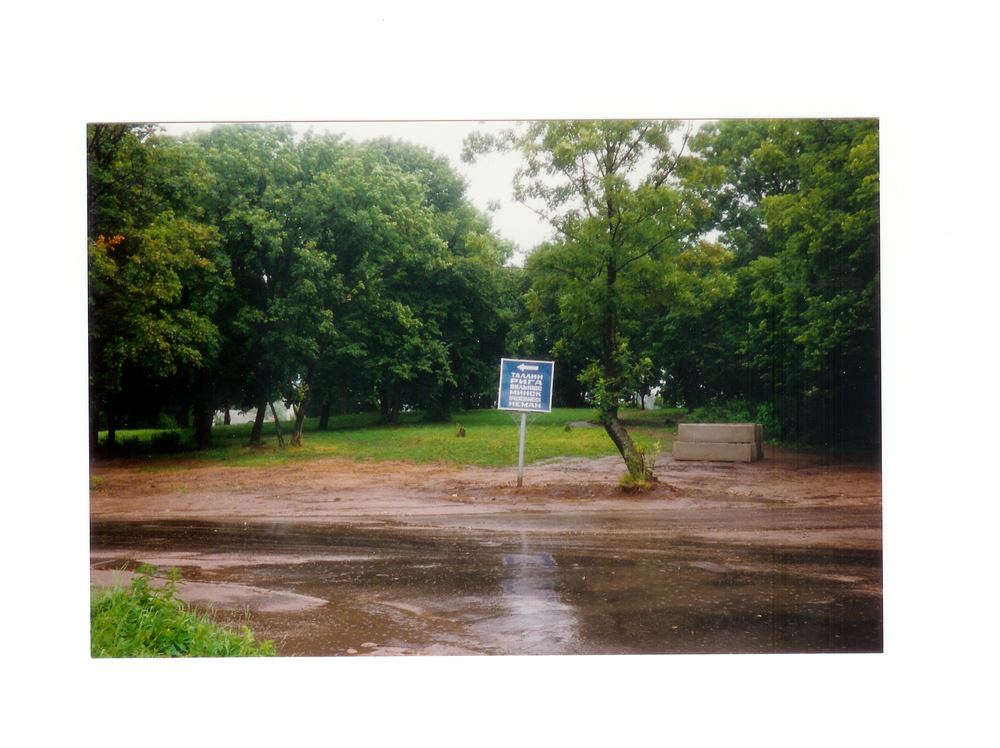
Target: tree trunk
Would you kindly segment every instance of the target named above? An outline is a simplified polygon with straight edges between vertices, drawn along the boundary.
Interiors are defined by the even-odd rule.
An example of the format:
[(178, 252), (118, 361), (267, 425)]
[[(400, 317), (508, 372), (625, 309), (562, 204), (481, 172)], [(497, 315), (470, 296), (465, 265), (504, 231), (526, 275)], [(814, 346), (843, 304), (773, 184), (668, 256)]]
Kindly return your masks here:
[(274, 406), (271, 401), (270, 406), (276, 429), (276, 433), (280, 449), (284, 449), (284, 442), (283, 437), (281, 431), (280, 422), (277, 416)]
[[(610, 256), (606, 267), (608, 292), (604, 314), (604, 327), (602, 333), (602, 345), (604, 360), (604, 373), (606, 381), (617, 391), (620, 373), (618, 361), (617, 312), (615, 305), (615, 286), (618, 269)], [(602, 407), (601, 419), (606, 431), (619, 451), (632, 478), (639, 480), (647, 480), (653, 476), (645, 465), (645, 461), (618, 416), (618, 404), (616, 403)]]
[(328, 430), (328, 424), (332, 405), (328, 399), (322, 404), (319, 419), (318, 430), (323, 431)]
[(176, 420), (179, 428), (184, 429), (188, 429), (190, 424), (189, 417), (192, 405), (189, 397), (185, 396), (182, 404), (177, 408), (176, 415)]
[(388, 423), (390, 418), (390, 413), (391, 393), (388, 386), (382, 385), (380, 396), (380, 403), (381, 421), (384, 423)]
[(106, 408), (106, 417), (108, 422), (108, 426), (105, 447), (109, 450), (114, 449), (116, 442), (116, 434), (117, 426), (113, 404), (111, 403), (110, 398)]
[(262, 441), (262, 435), (263, 423), (266, 416), (266, 411), (268, 402), (267, 393), (265, 389), (261, 386), (258, 397), (258, 405), (254, 423), (251, 433), (249, 444), (251, 446), (259, 445)]
[(211, 395), (211, 384), (200, 382), (196, 385), (197, 390), (193, 399), (193, 406), (195, 426), (195, 440), (198, 451), (210, 448), (212, 443), (211, 431), (214, 418), (214, 410)]
[[(99, 446), (99, 419), (100, 405), (96, 385), (91, 386), (89, 405), (89, 431), (90, 453), (92, 458), (95, 456)], [(97, 378), (95, 373), (94, 380)]]
[(298, 406), (292, 406), (295, 414), (295, 424), (290, 442), (290, 446), (295, 447), (301, 447), (301, 436), (302, 426), (305, 415), (305, 400)]
[(195, 413), (195, 441), (198, 450), (210, 449), (212, 445), (212, 428), (214, 420), (214, 410), (210, 407), (198, 407)]
[(401, 393), (402, 385), (398, 383), (394, 389), (392, 403), (391, 421), (394, 425), (400, 423), (401, 403)]
[(642, 478), (647, 479), (652, 477), (646, 466), (644, 458), (638, 451), (634, 443), (623, 424), (619, 421), (617, 408), (610, 412), (602, 413), (602, 420), (606, 431), (619, 451), (631, 476), (637, 479)]
[(295, 425), (291, 441), (291, 445), (296, 447), (301, 446), (301, 436), (302, 428), (309, 400), (311, 394), (315, 373), (319, 362), (313, 362), (309, 367), (304, 385), (304, 393), (302, 397), (302, 401), (294, 408), (295, 412)]

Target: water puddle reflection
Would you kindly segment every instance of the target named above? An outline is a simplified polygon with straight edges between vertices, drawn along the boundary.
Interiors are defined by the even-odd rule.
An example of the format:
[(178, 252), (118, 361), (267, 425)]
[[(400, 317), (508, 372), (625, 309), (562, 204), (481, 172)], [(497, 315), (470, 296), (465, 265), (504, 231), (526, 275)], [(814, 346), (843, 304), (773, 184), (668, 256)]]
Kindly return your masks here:
[[(575, 654), (797, 652), (879, 652), (882, 646), (881, 552), (809, 548), (776, 548), (681, 538), (652, 528), (628, 540), (597, 529), (569, 533), (532, 529), (476, 530), (383, 523), (336, 526), (178, 522), (94, 522), (91, 534), (92, 575), (147, 563), (180, 567), (198, 606), (212, 607), (220, 617), (249, 622), (261, 636), (281, 642), (283, 654), (301, 656), (373, 654)], [(285, 600), (307, 599), (313, 602), (298, 609), (263, 604), (268, 592)], [(212, 599), (212, 589), (226, 591)]]
[(519, 654), (561, 654), (573, 652), (577, 628), (576, 612), (573, 606), (561, 600), (556, 590), (558, 569), (557, 561), (551, 553), (533, 553), (526, 540), (522, 539), (520, 553), (508, 553), (502, 556), (503, 571), (501, 604), (506, 613), (490, 620), (479, 629), (512, 644)]

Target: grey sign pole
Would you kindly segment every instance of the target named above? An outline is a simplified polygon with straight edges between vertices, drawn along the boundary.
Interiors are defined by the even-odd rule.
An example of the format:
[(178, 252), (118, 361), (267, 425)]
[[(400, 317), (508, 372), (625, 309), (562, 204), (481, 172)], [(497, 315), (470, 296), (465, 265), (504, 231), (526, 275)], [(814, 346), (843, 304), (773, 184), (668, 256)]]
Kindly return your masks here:
[(526, 434), (526, 425), (527, 413), (522, 411), (520, 415), (520, 431), (517, 486), (522, 488), (523, 482), (523, 469)]

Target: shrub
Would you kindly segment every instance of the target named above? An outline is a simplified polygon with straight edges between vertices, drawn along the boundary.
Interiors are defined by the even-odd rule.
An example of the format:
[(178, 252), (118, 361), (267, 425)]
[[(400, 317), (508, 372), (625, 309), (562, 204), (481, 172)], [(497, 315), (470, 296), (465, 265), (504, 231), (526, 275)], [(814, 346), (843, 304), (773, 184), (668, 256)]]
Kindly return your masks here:
[(98, 447), (100, 451), (107, 454), (128, 457), (137, 457), (150, 456), (156, 454), (171, 454), (183, 451), (181, 430), (176, 430), (153, 432), (145, 430), (137, 432), (124, 432), (116, 440), (113, 446), (109, 448), (106, 435), (99, 439)]
[(748, 405), (744, 401), (737, 399), (732, 399), (724, 402), (713, 400), (706, 406), (696, 409), (693, 420), (709, 423), (744, 423), (752, 421)]
[(227, 657), (272, 656), (276, 654), (273, 641), (257, 640), (246, 625), (239, 634), (191, 612), (187, 605), (174, 597), (180, 577), (180, 571), (171, 567), (165, 586), (158, 588), (150, 585), (155, 569), (144, 564), (134, 576), (128, 589), (116, 588), (94, 595), (91, 602), (91, 656), (106, 658), (145, 657)]
[(181, 435), (179, 431), (164, 431), (153, 436), (150, 441), (151, 452), (159, 454), (166, 454), (175, 453), (181, 451)]
[(761, 403), (757, 409), (757, 417), (756, 422), (762, 425), (765, 438), (769, 438), (773, 435), (778, 433), (777, 422), (774, 411), (773, 405), (769, 403)]
[(138, 437), (124, 437), (119, 440), (115, 447), (115, 451), (122, 455), (131, 456), (136, 456), (143, 450), (143, 441)]
[(158, 417), (155, 426), (155, 428), (163, 430), (169, 430), (178, 428), (177, 420), (170, 414), (161, 412)]

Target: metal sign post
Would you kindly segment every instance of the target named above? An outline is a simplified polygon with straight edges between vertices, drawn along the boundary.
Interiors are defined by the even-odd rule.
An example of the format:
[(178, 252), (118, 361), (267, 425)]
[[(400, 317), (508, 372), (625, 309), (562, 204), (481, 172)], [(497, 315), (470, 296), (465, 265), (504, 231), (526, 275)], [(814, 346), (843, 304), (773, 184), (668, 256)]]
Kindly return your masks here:
[(517, 486), (522, 488), (523, 482), (523, 471), (524, 455), (526, 435), (526, 428), (527, 412), (520, 412), (520, 419), (519, 451), (518, 456), (518, 473)]
[(523, 466), (527, 419), (527, 413), (547, 413), (551, 411), (552, 385), (555, 362), (523, 360), (501, 359), (498, 401), (498, 409), (520, 412), (520, 428), (518, 474), (518, 487), (523, 486)]

